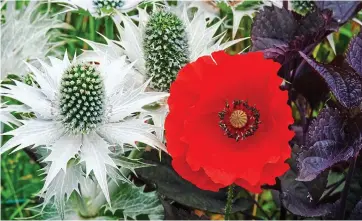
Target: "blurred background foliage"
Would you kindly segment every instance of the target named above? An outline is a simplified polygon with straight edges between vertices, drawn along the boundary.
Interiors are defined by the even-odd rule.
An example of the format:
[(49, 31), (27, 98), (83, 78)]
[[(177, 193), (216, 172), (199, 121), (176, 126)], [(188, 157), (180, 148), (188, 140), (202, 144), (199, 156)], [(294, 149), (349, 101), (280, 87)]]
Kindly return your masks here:
[[(37, 205), (40, 199), (34, 196), (43, 187), (43, 177), (40, 170), (42, 168), (25, 151), (9, 154), (1, 155), (1, 220), (8, 220), (17, 218), (22, 219), (33, 216), (32, 211), (25, 209)], [(56, 15), (62, 20), (70, 25), (71, 29), (59, 30), (65, 35), (59, 35), (66, 43), (57, 49), (62, 53), (68, 51), (70, 55), (79, 54), (84, 50), (89, 49), (89, 46), (80, 39), (82, 38), (102, 43), (106, 43), (101, 34), (108, 38), (117, 40), (118, 36), (117, 30), (111, 18), (106, 17), (102, 18), (94, 18), (84, 11), (69, 12)], [(313, 53), (314, 57), (319, 61), (324, 62), (330, 62), (336, 57), (344, 54), (352, 37), (361, 29), (360, 25), (355, 21), (349, 21), (333, 34), (333, 38), (336, 54), (334, 53), (330, 43), (326, 39), (316, 47)], [(280, 217), (278, 206), (274, 201), (270, 190), (266, 190), (259, 196), (258, 201), (263, 210), (255, 210), (255, 217), (264, 218), (271, 218)], [(218, 5), (220, 17), (225, 19), (219, 33), (226, 31), (227, 35), (226, 39), (232, 39), (233, 11), (224, 3)], [(252, 19), (248, 16), (244, 16), (239, 25), (236, 38), (249, 37), (251, 32)], [(53, 3), (49, 5), (45, 2), (40, 9), (43, 14), (49, 9), (52, 15), (60, 12), (65, 9), (61, 6)], [(251, 43), (250, 39), (239, 43), (228, 49), (228, 52), (232, 54), (237, 53), (249, 47)], [(246, 10), (260, 3), (260, 1), (246, 0), (243, 4), (235, 9), (237, 10)], [(214, 220), (223, 219), (223, 215), (206, 213), (203, 211), (195, 210), (195, 214), (201, 217), (205, 215)], [(29, 1), (22, 1), (16, 0), (16, 7), (19, 9), (27, 5)], [(295, 106), (292, 113), (297, 122), (299, 117)], [(241, 214), (236, 213), (232, 218), (237, 219), (241, 219), (246, 218)], [(5, 125), (2, 125), (3, 132), (9, 131), (11, 128)], [(2, 135), (2, 146), (9, 138)], [(356, 18), (362, 22), (362, 14), (360, 11)], [(317, 116), (319, 110), (314, 110), (313, 116)], [(151, 6), (149, 4), (143, 4), (143, 7)], [(130, 15), (137, 12), (131, 11)]]

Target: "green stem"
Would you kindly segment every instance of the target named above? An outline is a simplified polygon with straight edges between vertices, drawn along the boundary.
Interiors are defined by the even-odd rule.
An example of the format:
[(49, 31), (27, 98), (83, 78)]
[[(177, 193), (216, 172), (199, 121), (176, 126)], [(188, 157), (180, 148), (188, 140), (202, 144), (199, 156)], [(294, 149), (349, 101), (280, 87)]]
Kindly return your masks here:
[(114, 24), (112, 19), (110, 18), (106, 18), (105, 26), (105, 30), (107, 38), (112, 39), (114, 38), (114, 30), (113, 28)]
[(89, 36), (90, 34), (89, 38), (91, 41), (95, 41), (96, 36), (95, 23), (95, 19), (93, 17), (89, 17), (89, 31), (90, 29)]
[(233, 198), (233, 194), (234, 184), (231, 184), (228, 188), (227, 198), (227, 202), (225, 208), (225, 220), (230, 220), (231, 211), (232, 211)]
[(80, 216), (85, 217), (89, 217), (89, 212), (87, 208), (87, 206), (81, 196), (79, 196), (76, 192), (75, 197), (75, 199), (77, 203), (77, 207), (79, 210)]

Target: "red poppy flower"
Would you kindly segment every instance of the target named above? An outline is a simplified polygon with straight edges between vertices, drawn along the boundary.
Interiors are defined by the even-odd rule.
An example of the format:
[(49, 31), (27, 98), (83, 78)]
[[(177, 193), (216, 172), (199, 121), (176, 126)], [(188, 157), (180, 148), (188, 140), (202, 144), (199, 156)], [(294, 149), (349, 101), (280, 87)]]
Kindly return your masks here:
[(264, 59), (263, 53), (253, 53), (231, 56), (222, 51), (214, 53), (210, 56), (201, 57), (196, 61), (185, 66), (179, 73), (177, 78), (170, 88), (170, 96), (168, 100), (170, 111), (165, 123), (167, 146), (168, 151), (173, 158), (172, 165), (178, 174), (202, 189), (214, 191), (234, 183), (252, 192), (260, 192), (263, 184), (275, 184), (275, 177), (282, 175), (290, 167), (284, 162), (291, 154), (288, 142), (294, 134), (287, 128), (293, 121), (290, 108), (287, 104), (287, 93), (278, 89), (282, 81), (277, 75), (280, 64)]

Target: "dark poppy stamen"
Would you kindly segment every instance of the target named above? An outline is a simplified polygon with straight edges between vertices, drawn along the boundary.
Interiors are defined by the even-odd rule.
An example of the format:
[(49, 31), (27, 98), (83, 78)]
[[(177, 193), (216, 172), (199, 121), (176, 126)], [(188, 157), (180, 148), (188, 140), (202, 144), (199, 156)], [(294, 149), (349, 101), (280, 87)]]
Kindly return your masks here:
[(255, 106), (250, 106), (247, 101), (239, 100), (234, 100), (231, 106), (227, 101), (224, 109), (218, 113), (219, 119), (220, 119), (219, 124), (220, 128), (224, 131), (224, 134), (230, 138), (237, 140), (235, 141), (243, 140), (248, 137), (253, 135), (259, 127), (260, 121), (260, 114), (258, 110), (257, 110)]

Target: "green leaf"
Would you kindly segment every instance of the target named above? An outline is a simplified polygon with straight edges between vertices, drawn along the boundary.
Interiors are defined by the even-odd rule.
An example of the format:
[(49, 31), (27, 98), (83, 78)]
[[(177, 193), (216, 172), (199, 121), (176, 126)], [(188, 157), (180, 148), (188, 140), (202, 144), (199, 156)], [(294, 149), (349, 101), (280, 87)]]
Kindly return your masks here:
[(106, 209), (114, 213), (119, 210), (123, 211), (124, 218), (129, 217), (133, 219), (140, 215), (147, 215), (150, 220), (162, 220), (164, 216), (164, 209), (158, 196), (156, 192), (150, 192), (144, 193), (144, 187), (137, 187), (132, 184), (124, 183), (120, 185), (120, 191), (112, 197), (112, 206), (110, 207), (107, 205)]

